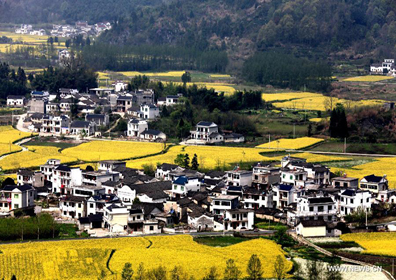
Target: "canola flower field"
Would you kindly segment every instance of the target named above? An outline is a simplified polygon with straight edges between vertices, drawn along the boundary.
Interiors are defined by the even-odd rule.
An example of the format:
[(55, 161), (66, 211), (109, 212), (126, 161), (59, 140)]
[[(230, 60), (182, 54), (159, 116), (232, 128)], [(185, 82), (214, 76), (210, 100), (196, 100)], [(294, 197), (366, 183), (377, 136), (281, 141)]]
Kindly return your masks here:
[(348, 78), (343, 79), (342, 81), (351, 82), (375, 82), (387, 80), (393, 79), (394, 78), (389, 76), (373, 75), (368, 75), (364, 76), (360, 76)]
[(396, 232), (373, 232), (369, 233), (360, 233), (344, 234), (340, 236), (343, 241), (353, 241), (357, 243), (365, 249), (363, 253), (379, 255), (396, 256)]
[(159, 163), (174, 163), (174, 160), (178, 154), (188, 154), (191, 160), (195, 153), (197, 154), (199, 165), (200, 163), (200, 168), (206, 169), (225, 168), (233, 168), (232, 164), (241, 162), (268, 161), (272, 161), (271, 158), (260, 155), (263, 150), (254, 148), (229, 147), (211, 146), (174, 146), (169, 149), (167, 153), (155, 156), (135, 160), (127, 161), (127, 167), (134, 168), (141, 168), (145, 165), (153, 165), (154, 167)]
[(109, 160), (120, 160), (139, 157), (145, 156), (161, 152), (163, 149), (163, 144), (157, 143), (138, 142), (118, 141), (92, 141), (90, 142), (84, 143), (75, 147), (67, 148), (61, 152), (62, 155), (68, 157), (76, 158), (79, 160), (90, 162), (94, 161)]
[[(322, 111), (326, 111), (325, 103), (327, 100), (329, 98), (319, 93), (301, 92), (287, 92), (285, 93), (266, 93), (262, 94), (262, 98), (267, 102), (273, 102), (273, 105), (278, 108), (292, 109)], [(333, 107), (337, 103), (341, 103), (348, 107), (374, 106), (381, 105), (386, 101), (373, 99), (356, 101), (334, 98), (333, 99)]]
[(29, 133), (21, 132), (15, 129), (11, 126), (0, 126), (0, 156), (3, 155), (20, 151), (23, 149), (21, 147), (14, 144), (11, 144), (23, 138), (31, 136), (31, 133)]
[[(127, 261), (131, 263), (135, 271), (141, 262), (147, 270), (163, 265), (169, 271), (176, 265), (180, 265), (191, 276), (200, 279), (205, 275), (211, 266), (215, 265), (220, 273), (224, 271), (227, 259), (232, 258), (236, 261), (236, 265), (243, 273), (242, 277), (246, 276), (246, 269), (249, 258), (253, 254), (257, 254), (263, 266), (265, 278), (273, 277), (273, 265), (278, 254), (284, 257), (284, 253), (279, 245), (272, 241), (264, 239), (254, 239), (226, 247), (210, 247), (196, 243), (191, 236), (162, 236), (106, 239), (45, 242), (33, 242), (17, 244), (0, 245), (0, 278), (10, 279), (14, 274), (17, 279), (97, 279), (102, 270), (113, 279), (119, 279), (124, 265)], [(287, 271), (291, 269), (292, 265), (291, 261), (286, 261)], [(112, 249), (115, 253), (109, 259)], [(108, 269), (106, 265), (108, 261)], [(110, 275), (113, 271), (114, 275)]]
[(311, 137), (300, 137), (302, 138), (288, 139), (280, 139), (272, 141), (271, 142), (262, 144), (255, 147), (257, 148), (277, 150), (294, 149), (299, 150), (297, 149), (302, 149), (313, 145), (323, 141), (325, 140)]
[(47, 146), (29, 146), (27, 151), (23, 151), (18, 153), (14, 153), (5, 157), (0, 160), (0, 166), (2, 170), (12, 170), (22, 168), (27, 168), (36, 167), (40, 165), (45, 164), (47, 160), (53, 158), (61, 160), (61, 163), (68, 163), (77, 161), (77, 158), (69, 156), (64, 155), (59, 152), (59, 148), (55, 147)]

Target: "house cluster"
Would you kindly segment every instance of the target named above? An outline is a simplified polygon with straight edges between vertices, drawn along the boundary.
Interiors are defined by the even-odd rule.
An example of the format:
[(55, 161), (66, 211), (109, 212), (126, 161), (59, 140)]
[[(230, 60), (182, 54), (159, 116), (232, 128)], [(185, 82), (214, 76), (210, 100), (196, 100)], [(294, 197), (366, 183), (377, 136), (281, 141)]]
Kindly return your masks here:
[(133, 234), (187, 231), (238, 231), (254, 229), (254, 217), (269, 219), (282, 222), (296, 228), (296, 233), (308, 237), (338, 236), (342, 231), (341, 222), (345, 216), (359, 210), (368, 211), (382, 202), (396, 203), (396, 192), (388, 189), (388, 182), (385, 176), (368, 175), (361, 179), (344, 176), (331, 178), (329, 169), (325, 166), (308, 163), (304, 159), (287, 156), (282, 159), (280, 167), (269, 164), (256, 163), (251, 171), (240, 169), (237, 165), (233, 170), (201, 172), (184, 168), (177, 165), (164, 163), (158, 166), (153, 177), (146, 174), (141, 170), (126, 167), (126, 163), (121, 161), (103, 161), (99, 162), (97, 171), (64, 165), (59, 160), (51, 159), (37, 171), (21, 170), (17, 173), (17, 186), (7, 186), (1, 190), (0, 210), (4, 216), (19, 208), (34, 207), (34, 198), (53, 199), (58, 202), (58, 207), (52, 208), (62, 219), (75, 219), (81, 230), (91, 231), (97, 228), (105, 229), (110, 233)]
[(51, 33), (51, 36), (64, 37), (69, 38), (74, 37), (78, 35), (83, 35), (84, 37), (91, 36), (96, 36), (100, 35), (103, 31), (112, 29), (111, 28), (111, 23), (109, 22), (103, 22), (97, 23), (93, 25), (89, 25), (87, 21), (77, 21), (74, 26), (70, 25), (56, 25), (54, 24), (52, 29), (50, 33)]
[(46, 36), (47, 34), (45, 30), (44, 29), (34, 30), (32, 25), (26, 24), (21, 24), (20, 28), (16, 28), (15, 31), (16, 34), (36, 35), (41, 36)]
[(370, 67), (370, 73), (373, 74), (382, 75), (386, 75), (396, 77), (396, 71), (395, 60), (393, 59), (383, 59), (385, 60), (381, 63), (377, 64), (372, 64)]

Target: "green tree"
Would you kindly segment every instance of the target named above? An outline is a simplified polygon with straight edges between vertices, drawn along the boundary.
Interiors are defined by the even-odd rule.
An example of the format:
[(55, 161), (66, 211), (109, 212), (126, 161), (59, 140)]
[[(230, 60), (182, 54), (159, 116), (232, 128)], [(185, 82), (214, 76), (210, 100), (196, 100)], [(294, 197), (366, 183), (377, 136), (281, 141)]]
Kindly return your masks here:
[(101, 270), (101, 272), (99, 276), (98, 275), (98, 280), (105, 280), (106, 278), (106, 272), (103, 270)]
[(276, 258), (274, 265), (273, 272), (274, 277), (279, 280), (284, 279), (286, 275), (286, 265), (285, 261), (280, 254)]
[(126, 263), (125, 264), (123, 268), (121, 276), (122, 278), (122, 280), (132, 280), (132, 279), (134, 272), (132, 268), (132, 264), (128, 262)]
[(224, 273), (224, 280), (237, 280), (240, 278), (241, 274), (241, 272), (236, 265), (234, 260), (232, 259), (228, 259), (226, 263), (226, 267)]
[(178, 154), (175, 159), (174, 162), (177, 165), (182, 167), (184, 165), (184, 161), (185, 155), (183, 154)]
[(345, 109), (343, 105), (339, 103), (337, 103), (335, 108), (332, 110), (330, 118), (330, 126), (329, 128), (331, 137), (337, 138), (341, 138), (348, 137), (348, 128), (346, 116)]
[[(144, 264), (141, 262), (139, 265), (138, 270), (137, 268), (136, 274), (134, 278), (134, 280), (144, 280), (146, 276), (146, 270), (145, 272)], [(134, 202), (135, 204), (135, 201)]]
[(153, 280), (166, 280), (167, 278), (167, 272), (165, 267), (161, 266), (152, 269), (147, 272), (148, 279)]
[(216, 266), (212, 266), (209, 270), (207, 274), (203, 277), (203, 280), (218, 280), (220, 278), (220, 274), (218, 273), (217, 268)]
[(247, 268), (247, 274), (249, 275), (249, 279), (256, 280), (261, 279), (262, 273), (263, 275), (263, 270), (260, 259), (259, 258), (256, 254), (253, 254), (249, 260)]
[(184, 156), (183, 163), (183, 167), (185, 168), (189, 168), (190, 164), (190, 159), (188, 154), (186, 153)]
[(183, 84), (185, 87), (187, 83), (191, 82), (191, 75), (190, 73), (186, 71), (181, 77), (181, 79), (183, 83)]
[(173, 280), (189, 280), (188, 274), (187, 274), (181, 266), (175, 266), (171, 271), (170, 279)]
[(197, 154), (194, 154), (194, 155), (191, 161), (191, 169), (196, 170), (198, 170), (199, 165), (198, 160)]

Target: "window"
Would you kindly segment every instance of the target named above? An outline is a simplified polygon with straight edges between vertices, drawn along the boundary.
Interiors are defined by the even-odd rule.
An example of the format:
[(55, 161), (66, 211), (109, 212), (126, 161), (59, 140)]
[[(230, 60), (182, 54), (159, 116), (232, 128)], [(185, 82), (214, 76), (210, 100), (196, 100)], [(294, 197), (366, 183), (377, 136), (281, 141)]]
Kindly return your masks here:
[(90, 203), (90, 208), (94, 208), (94, 204), (92, 203)]
[(284, 173), (282, 177), (283, 177), (283, 180), (286, 176)]
[(173, 188), (175, 190), (177, 190), (177, 185), (174, 185)]
[(154, 226), (150, 226), (150, 231), (153, 231), (154, 230)]
[(312, 212), (313, 211), (313, 207), (311, 207), (313, 206), (309, 207), (309, 211)]
[(19, 204), (14, 204), (14, 208), (17, 209), (19, 208)]
[(236, 215), (234, 214), (232, 214), (232, 218), (235, 219), (236, 217)]
[(324, 208), (323, 206), (318, 206), (318, 212), (323, 212)]
[(332, 206), (330, 204), (328, 207), (329, 212), (331, 209), (332, 211)]
[(140, 215), (136, 215), (138, 216), (135, 218), (140, 219)]
[(290, 180), (293, 180), (293, 175), (290, 175)]
[(363, 203), (363, 199), (361, 199), (361, 203)]
[(67, 212), (65, 211), (63, 213), (65, 216)]
[(350, 199), (350, 203), (353, 204), (354, 203), (354, 199)]
[(220, 205), (220, 202), (219, 201), (215, 201), (215, 205)]
[(243, 216), (245, 218), (247, 218), (247, 213), (244, 213)]
[(242, 222), (242, 226), (244, 227), (245, 226), (245, 222)]
[(184, 191), (184, 187), (182, 185), (181, 187), (181, 191)]
[(369, 198), (367, 198), (367, 202), (369, 202)]
[[(81, 203), (78, 203), (78, 208), (81, 208)], [(91, 206), (91, 208), (92, 208), (92, 207)]]
[(19, 194), (14, 194), (14, 198), (17, 198), (15, 199), (19, 198)]

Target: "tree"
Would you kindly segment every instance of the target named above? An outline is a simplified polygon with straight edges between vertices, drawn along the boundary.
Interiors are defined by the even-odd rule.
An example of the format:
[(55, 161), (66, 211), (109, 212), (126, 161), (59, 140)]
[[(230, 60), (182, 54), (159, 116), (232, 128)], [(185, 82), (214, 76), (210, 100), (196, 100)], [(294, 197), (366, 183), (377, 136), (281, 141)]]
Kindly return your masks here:
[(102, 111), (102, 107), (100, 106), (96, 107), (94, 110), (94, 114), (100, 114)]
[(14, 274), (11, 278), (11, 280), (17, 280), (17, 279), (15, 275)]
[(15, 185), (15, 183), (14, 179), (13, 179), (9, 177), (7, 177), (2, 183), (2, 188), (3, 188), (8, 185)]
[(337, 103), (335, 108), (332, 110), (330, 118), (330, 126), (329, 128), (331, 137), (339, 138), (343, 138), (348, 136), (348, 128), (345, 110), (343, 105), (339, 103)]
[(187, 274), (181, 266), (176, 266), (171, 270), (171, 274), (170, 279), (173, 280), (189, 280), (188, 274)]
[(185, 87), (188, 82), (191, 82), (191, 75), (190, 73), (186, 71), (181, 77), (181, 79), (183, 83), (184, 87)]
[(188, 154), (186, 153), (183, 160), (183, 167), (185, 168), (189, 168), (190, 163), (190, 159)]
[(87, 37), (86, 40), (86, 45), (89, 46), (91, 45), (91, 42), (89, 37)]
[(308, 137), (312, 136), (312, 124), (310, 123), (309, 122), (307, 134)]
[(166, 280), (167, 278), (167, 272), (165, 267), (161, 266), (152, 269), (147, 272), (148, 278), (151, 280)]
[(198, 170), (199, 165), (198, 161), (197, 154), (194, 154), (194, 155), (191, 161), (191, 169), (196, 170)]
[(321, 263), (316, 260), (309, 260), (307, 264), (307, 269), (308, 279), (311, 280), (316, 280), (321, 278), (322, 267), (322, 263)]
[(203, 280), (218, 280), (220, 278), (220, 274), (218, 273), (217, 268), (216, 266), (212, 266), (209, 270), (209, 272), (204, 276)]
[(286, 275), (286, 265), (284, 260), (281, 255), (278, 255), (276, 258), (274, 265), (274, 277), (279, 280), (284, 279)]
[[(141, 262), (139, 265), (139, 266), (136, 272), (136, 277), (135, 275), (134, 280), (144, 280), (146, 275), (145, 268), (144, 269), (144, 264)], [(135, 204), (135, 201), (134, 202)]]
[(65, 42), (66, 49), (67, 48), (69, 48), (71, 43), (71, 40), (69, 39), (68, 38)]
[(87, 165), (86, 167), (86, 171), (92, 172), (93, 170), (94, 172), (94, 168), (90, 165)]
[(178, 154), (175, 159), (174, 162), (177, 165), (182, 167), (184, 163), (184, 159), (185, 155), (183, 154)]
[(236, 265), (234, 260), (233, 259), (229, 259), (226, 263), (226, 267), (224, 273), (224, 280), (237, 280), (240, 278), (241, 272)]
[(122, 272), (122, 275), (121, 276), (123, 280), (132, 280), (133, 274), (134, 272), (132, 268), (132, 264), (128, 262), (124, 265)]
[(255, 280), (260, 279), (263, 273), (263, 271), (260, 259), (259, 258), (256, 254), (253, 254), (249, 260), (247, 268), (247, 274), (249, 275), (249, 279)]

